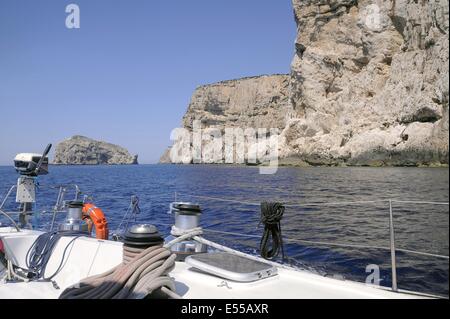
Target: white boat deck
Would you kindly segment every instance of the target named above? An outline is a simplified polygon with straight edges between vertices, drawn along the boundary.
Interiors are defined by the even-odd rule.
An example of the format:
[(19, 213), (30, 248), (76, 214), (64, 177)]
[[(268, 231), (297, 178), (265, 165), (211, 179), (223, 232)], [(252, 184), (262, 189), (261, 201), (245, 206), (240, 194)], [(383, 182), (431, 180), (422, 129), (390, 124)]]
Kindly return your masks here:
[[(380, 298), (424, 298), (415, 294), (395, 293), (386, 289), (370, 286), (365, 284), (325, 277), (305, 271), (301, 271), (279, 268), (276, 276), (249, 283), (243, 283), (235, 282), (201, 272), (182, 262), (176, 262), (176, 268), (169, 274), (175, 279), (177, 293), (186, 299), (287, 299), (337, 299), (351, 298), (355, 299)], [(76, 240), (68, 251), (61, 272), (53, 279), (60, 288), (55, 288), (51, 282), (8, 282), (0, 281), (0, 298), (22, 298), (31, 299), (58, 298), (64, 289), (76, 283), (83, 278), (102, 273), (122, 262), (122, 244), (118, 242), (98, 240), (94, 238), (83, 237)], [(25, 267), (25, 256), (30, 246), (41, 232), (33, 231), (23, 231), (19, 233), (0, 228), (0, 238), (3, 242), (9, 259), (16, 265)], [(53, 273), (57, 268), (61, 260), (62, 252), (70, 241), (72, 237), (64, 237), (58, 243), (47, 267), (46, 276)], [(6, 270), (0, 268), (0, 279), (5, 276)]]
[(174, 278), (176, 282), (177, 291), (183, 298), (192, 299), (350, 299), (393, 299), (420, 298), (418, 296), (402, 293), (395, 293), (389, 290), (384, 289), (360, 283), (325, 277), (305, 271), (298, 271), (278, 268), (278, 275), (250, 283), (242, 283), (230, 281), (195, 270), (185, 263), (181, 262), (177, 262), (176, 267), (171, 274)]
[(0, 299), (57, 299), (62, 291), (54, 288), (51, 282), (30, 282), (26, 283), (22, 282), (15, 283), (0, 283)]

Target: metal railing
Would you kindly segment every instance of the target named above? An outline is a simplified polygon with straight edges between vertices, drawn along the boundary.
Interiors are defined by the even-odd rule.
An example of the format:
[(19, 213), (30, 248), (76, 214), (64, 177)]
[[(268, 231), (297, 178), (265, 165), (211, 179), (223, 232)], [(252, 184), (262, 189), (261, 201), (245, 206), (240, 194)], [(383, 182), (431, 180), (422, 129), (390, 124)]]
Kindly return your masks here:
[[(396, 252), (401, 252), (439, 258), (449, 260), (449, 256), (420, 251), (401, 248), (396, 248), (394, 220), (393, 211), (393, 203), (411, 204), (442, 205), (449, 206), (449, 202), (421, 201), (386, 199), (380, 200), (331, 202), (303, 203), (285, 204), (284, 207), (308, 207), (333, 206), (361, 204), (389, 203), (389, 229), (390, 247), (357, 244), (315, 241), (299, 239), (285, 239), (287, 242), (304, 243), (319, 245), (355, 248), (377, 249), (390, 251), (392, 275), (392, 290), (398, 292), (397, 275), (397, 267)], [(77, 199), (81, 193), (79, 187), (74, 184), (53, 186), (51, 187), (59, 190), (57, 200), (51, 212), (53, 215), (51, 226), (52, 230), (57, 213), (64, 209), (64, 199), (67, 189), (73, 187), (75, 190), (75, 199)], [(196, 195), (185, 193), (181, 194), (188, 197), (248, 205), (253, 206), (260, 206), (261, 202), (252, 202), (233, 199), (227, 199), (215, 197)], [(8, 198), (16, 186), (14, 185), (9, 190), (0, 205), (0, 214), (8, 218), (19, 232), (20, 230), (16, 223), (7, 213), (2, 210)], [(252, 238), (261, 238), (257, 235), (243, 234), (239, 233), (213, 230), (209, 229), (205, 229), (206, 232), (219, 233)], [(177, 201), (180, 193), (175, 191), (175, 201)]]
[[(38, 187), (47, 187), (50, 189), (58, 189), (58, 193), (56, 202), (51, 211), (45, 211), (45, 210), (39, 213), (49, 213), (53, 214), (50, 228), (50, 232), (53, 228), (56, 217), (56, 214), (60, 212), (65, 212), (65, 196), (69, 188), (73, 188), (75, 193), (74, 200), (78, 200), (81, 193), (80, 188), (75, 184), (66, 184), (62, 185), (50, 186), (38, 184)], [(8, 191), (2, 201), (0, 205), (0, 214), (6, 217), (14, 226), (19, 233), (20, 228), (14, 220), (10, 215), (13, 214), (21, 214), (21, 212), (16, 212), (12, 213), (3, 211), (3, 208), (6, 203), (8, 199), (11, 195), (13, 190), (17, 188), (17, 185), (13, 185)]]
[(20, 232), (20, 229), (16, 222), (14, 220), (10, 215), (3, 211), (3, 208), (8, 198), (11, 194), (13, 190), (18, 186), (14, 185), (8, 190), (8, 191), (6, 195), (2, 201), (0, 205), (0, 214), (6, 217), (13, 225), (17, 231), (18, 232)]
[(392, 281), (392, 290), (396, 292), (398, 291), (397, 279), (396, 260), (395, 238), (395, 233), (394, 229), (393, 216), (392, 204), (392, 200), (389, 200), (389, 218), (390, 240), (390, 247), (391, 259)]
[[(337, 243), (292, 239), (287, 238), (287, 242), (299, 242), (329, 246), (333, 246), (353, 248), (364, 248), (386, 250), (390, 251), (392, 275), (392, 291), (398, 292), (397, 271), (397, 263), (396, 252), (400, 251), (401, 252), (439, 258), (449, 260), (449, 256), (414, 250), (399, 248), (396, 247), (393, 209), (393, 203), (412, 204), (417, 204), (438, 205), (449, 206), (449, 202), (422, 201), (408, 200), (383, 199), (381, 200), (357, 201), (337, 202), (307, 203), (286, 204), (285, 207), (309, 207), (332, 206), (377, 203), (388, 203), (389, 207), (389, 235), (390, 247), (342, 243)], [(186, 193), (182, 193), (183, 196), (202, 199), (226, 202), (249, 205), (250, 206), (260, 206), (262, 203), (237, 200), (233, 199), (226, 199), (215, 197), (196, 195)], [(258, 238), (261, 236), (213, 230), (205, 229), (206, 232), (219, 233), (245, 237)], [(175, 200), (177, 200), (180, 194), (179, 192), (175, 192)]]

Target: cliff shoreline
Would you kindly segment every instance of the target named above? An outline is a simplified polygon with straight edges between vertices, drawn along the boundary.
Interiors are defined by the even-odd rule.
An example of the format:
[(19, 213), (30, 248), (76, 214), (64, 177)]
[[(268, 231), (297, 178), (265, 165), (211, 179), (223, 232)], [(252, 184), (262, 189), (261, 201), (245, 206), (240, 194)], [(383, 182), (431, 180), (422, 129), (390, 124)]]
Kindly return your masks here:
[[(199, 86), (193, 94), (187, 111), (182, 120), (182, 127), (192, 131), (193, 120), (199, 120), (204, 128), (252, 127), (279, 128), (281, 132), (278, 137), (280, 163), (295, 166), (371, 166), (448, 166), (449, 43), (449, 3), (443, 0), (432, 1), (344, 0), (292, 0), (297, 27), (297, 35), (290, 75), (257, 76), (225, 81)], [(161, 162), (173, 162), (167, 151), (161, 158)]]

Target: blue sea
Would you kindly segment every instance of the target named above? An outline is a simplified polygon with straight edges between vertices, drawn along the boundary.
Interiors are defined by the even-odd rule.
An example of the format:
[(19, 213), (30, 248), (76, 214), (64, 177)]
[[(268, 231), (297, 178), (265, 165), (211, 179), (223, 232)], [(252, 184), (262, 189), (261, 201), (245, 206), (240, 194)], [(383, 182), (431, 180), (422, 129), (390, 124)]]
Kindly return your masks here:
[[(97, 206), (102, 208), (107, 216), (111, 233), (115, 231), (129, 205), (131, 195), (139, 196), (141, 212), (137, 217), (137, 222), (154, 223), (162, 233), (168, 235), (173, 216), (168, 214), (169, 204), (176, 199), (180, 201), (195, 201), (203, 208), (202, 225), (206, 229), (255, 235), (261, 235), (264, 227), (258, 226), (260, 214), (258, 203), (262, 201), (276, 201), (295, 205), (287, 207), (282, 222), (282, 228), (288, 262), (302, 268), (329, 276), (364, 282), (369, 274), (366, 270), (367, 265), (376, 265), (380, 271), (381, 286), (391, 286), (390, 252), (386, 250), (336, 247), (305, 242), (293, 242), (297, 240), (389, 247), (389, 206), (386, 202), (339, 205), (307, 206), (306, 203), (322, 203), (395, 199), (400, 200), (449, 202), (449, 169), (445, 168), (304, 168), (280, 167), (275, 175), (260, 175), (258, 167), (247, 167), (204, 165), (140, 165), (136, 166), (51, 166), (49, 175), (39, 177), (38, 199), (36, 206), (37, 211), (50, 210), (56, 201), (57, 189), (50, 187), (59, 184), (77, 184), (84, 195), (91, 196)], [(449, 206), (407, 203), (393, 203), (396, 247), (449, 256)], [(399, 288), (448, 296), (449, 291), (449, 260), (397, 251), (397, 274)], [(259, 239), (206, 232), (205, 237), (249, 253), (258, 254)], [(10, 186), (16, 183), (17, 175), (12, 167), (0, 167), (0, 199), (4, 196)], [(50, 228), (51, 214), (34, 214), (33, 220), (37, 227), (44, 230)], [(5, 210), (12, 210), (18, 208), (13, 195), (6, 205)], [(192, 196), (202, 196), (235, 200), (239, 202), (222, 201)], [(66, 200), (73, 197), (73, 192), (67, 195)], [(7, 224), (6, 220), (0, 218), (0, 223)]]

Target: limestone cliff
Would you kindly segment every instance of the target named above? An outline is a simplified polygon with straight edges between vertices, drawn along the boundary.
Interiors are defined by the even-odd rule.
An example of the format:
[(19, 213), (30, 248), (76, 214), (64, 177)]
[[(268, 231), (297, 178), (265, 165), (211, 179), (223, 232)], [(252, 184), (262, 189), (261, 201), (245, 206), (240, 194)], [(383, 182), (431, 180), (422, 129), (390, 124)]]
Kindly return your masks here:
[[(282, 131), (292, 114), (292, 107), (289, 98), (289, 88), (290, 75), (267, 75), (224, 81), (198, 87), (193, 94), (187, 111), (182, 120), (182, 126), (192, 131), (194, 120), (200, 121), (202, 129), (219, 129), (223, 134), (224, 128), (240, 128), (244, 130), (248, 128), (275, 128)], [(171, 163), (170, 148), (160, 157), (160, 163)], [(204, 148), (202, 154), (203, 159), (206, 163), (211, 161)]]
[(272, 75), (270, 76), (261, 76), (225, 81), (208, 85), (201, 86), (196, 89), (193, 95), (187, 112), (184, 116), (182, 121), (183, 127), (191, 129), (193, 120), (200, 120), (204, 127), (256, 127), (276, 128), (283, 129), (286, 125), (287, 115), (291, 110), (291, 106), (289, 100), (289, 75)]
[(296, 51), (292, 64), (291, 77), (291, 101), (296, 114), (284, 130), (280, 149), (282, 157), (296, 157), (313, 164), (394, 165), (448, 164), (448, 61), (448, 2), (443, 0), (424, 1), (404, 0), (346, 0), (336, 1), (312, 0), (306, 1), (294, 0), (293, 5), (298, 28)]
[(108, 165), (137, 164), (137, 155), (131, 156), (127, 150), (119, 146), (101, 141), (97, 141), (83, 136), (74, 136), (63, 141), (57, 145), (54, 158), (53, 164), (72, 165), (99, 165), (103, 164)]
[(449, 37), (449, 6), (447, 0), (293, 0), (294, 14), (298, 29), (290, 75), (267, 76), (228, 81), (200, 87), (194, 93), (187, 112), (183, 119), (183, 126), (191, 130), (193, 119), (199, 119), (205, 127), (277, 127), (283, 130), (279, 137), (279, 153), (282, 163), (320, 165), (448, 165)]

